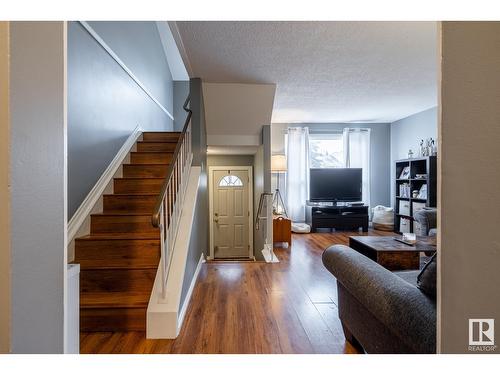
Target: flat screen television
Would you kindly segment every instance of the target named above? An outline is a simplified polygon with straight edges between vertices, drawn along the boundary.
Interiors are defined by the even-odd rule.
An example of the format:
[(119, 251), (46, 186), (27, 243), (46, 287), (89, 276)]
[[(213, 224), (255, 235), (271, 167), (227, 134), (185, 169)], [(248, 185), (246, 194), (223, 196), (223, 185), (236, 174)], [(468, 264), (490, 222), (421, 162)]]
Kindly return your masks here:
[(321, 202), (354, 202), (362, 200), (362, 168), (310, 168), (310, 201)]

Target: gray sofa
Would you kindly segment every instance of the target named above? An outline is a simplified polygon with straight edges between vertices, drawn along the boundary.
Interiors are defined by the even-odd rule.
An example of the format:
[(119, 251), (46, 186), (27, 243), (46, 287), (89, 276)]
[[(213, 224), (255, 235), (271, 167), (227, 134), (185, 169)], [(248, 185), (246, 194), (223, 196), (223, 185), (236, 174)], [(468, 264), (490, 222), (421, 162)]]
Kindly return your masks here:
[(334, 245), (325, 250), (322, 257), (324, 265), (337, 279), (339, 315), (347, 341), (369, 353), (436, 353), (436, 306), (434, 301), (419, 290), (416, 286), (418, 271), (391, 272), (358, 252), (346, 246), (340, 245)]
[(415, 233), (421, 236), (435, 236), (437, 233), (437, 209), (430, 207), (426, 207), (414, 213), (414, 220), (419, 224), (416, 228)]

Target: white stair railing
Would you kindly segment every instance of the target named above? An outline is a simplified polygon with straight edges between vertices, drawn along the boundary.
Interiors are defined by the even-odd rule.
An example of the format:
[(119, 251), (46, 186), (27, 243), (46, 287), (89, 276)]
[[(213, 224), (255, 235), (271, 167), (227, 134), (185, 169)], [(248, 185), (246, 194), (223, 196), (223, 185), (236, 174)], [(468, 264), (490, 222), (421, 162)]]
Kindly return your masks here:
[(160, 229), (160, 249), (161, 253), (160, 266), (161, 288), (162, 300), (166, 301), (166, 288), (180, 219), (191, 165), (193, 156), (191, 143), (192, 139), (191, 122), (192, 111), (188, 107), (190, 100), (189, 96), (185, 102), (183, 108), (188, 113), (186, 119), (184, 127), (178, 141), (171, 163), (168, 167), (167, 174), (157, 199), (152, 216), (152, 222), (153, 226)]

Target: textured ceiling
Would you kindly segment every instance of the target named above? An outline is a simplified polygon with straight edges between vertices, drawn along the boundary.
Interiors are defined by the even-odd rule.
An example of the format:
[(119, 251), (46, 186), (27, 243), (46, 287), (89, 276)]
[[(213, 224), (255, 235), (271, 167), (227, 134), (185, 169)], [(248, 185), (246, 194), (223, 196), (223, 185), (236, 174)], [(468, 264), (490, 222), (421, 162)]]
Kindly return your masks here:
[(436, 22), (176, 22), (194, 75), (208, 82), (273, 83), (277, 85), (272, 118), (272, 122), (390, 122), (437, 105), (437, 59), (436, 55), (437, 27)]

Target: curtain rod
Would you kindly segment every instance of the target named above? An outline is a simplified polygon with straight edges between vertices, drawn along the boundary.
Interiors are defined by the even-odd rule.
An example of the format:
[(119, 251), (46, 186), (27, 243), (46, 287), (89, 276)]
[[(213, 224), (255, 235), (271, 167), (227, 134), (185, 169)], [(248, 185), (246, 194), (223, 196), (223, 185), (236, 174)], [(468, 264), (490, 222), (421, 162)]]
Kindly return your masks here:
[[(309, 133), (312, 134), (342, 134), (344, 130), (345, 129), (349, 128), (351, 132), (358, 131), (362, 131), (362, 132), (366, 131), (370, 131), (372, 129), (366, 128), (352, 128), (346, 127), (342, 129), (335, 129), (331, 130), (313, 129), (309, 128)], [(283, 134), (288, 134), (288, 129), (286, 129), (282, 130)]]

